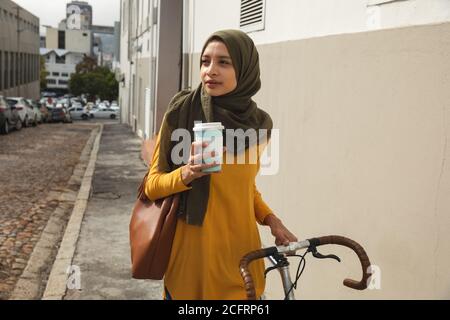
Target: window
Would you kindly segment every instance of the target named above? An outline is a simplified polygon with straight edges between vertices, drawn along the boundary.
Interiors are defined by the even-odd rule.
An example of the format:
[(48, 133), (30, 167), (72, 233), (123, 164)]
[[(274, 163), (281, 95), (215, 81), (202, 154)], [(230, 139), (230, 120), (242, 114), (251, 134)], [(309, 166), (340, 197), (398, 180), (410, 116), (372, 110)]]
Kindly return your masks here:
[(59, 76), (60, 75), (59, 72), (52, 72), (52, 76)]
[(56, 84), (56, 80), (54, 79), (47, 79), (47, 84)]
[(250, 32), (264, 30), (265, 26), (265, 0), (241, 0), (240, 15), (240, 29), (246, 32)]
[(58, 84), (61, 85), (67, 85), (68, 83), (68, 81), (66, 80), (58, 80)]
[(11, 75), (11, 86), (9, 87), (15, 87), (17, 84), (17, 69), (18, 57), (17, 53), (12, 52), (11, 54), (12, 56), (11, 64), (12, 62)]
[[(3, 90), (3, 53), (4, 52), (0, 51), (0, 91)], [(1, 15), (1, 11), (0, 9), (0, 13)]]
[(61, 76), (64, 77), (68, 77), (69, 76), (68, 73), (61, 73)]
[(59, 30), (58, 33), (58, 49), (65, 49), (65, 31), (63, 31)]
[(5, 67), (3, 72), (4, 74), (4, 89), (8, 89), (10, 86), (9, 72), (10, 64), (10, 59), (9, 52), (4, 52), (4, 65)]
[(66, 58), (65, 60), (65, 56), (59, 57), (60, 56), (56, 56), (56, 63), (59, 64), (65, 64)]
[(40, 75), (40, 66), (41, 60), (40, 62), (40, 57), (39, 55), (35, 55), (35, 75), (34, 79), (35, 81), (39, 81)]

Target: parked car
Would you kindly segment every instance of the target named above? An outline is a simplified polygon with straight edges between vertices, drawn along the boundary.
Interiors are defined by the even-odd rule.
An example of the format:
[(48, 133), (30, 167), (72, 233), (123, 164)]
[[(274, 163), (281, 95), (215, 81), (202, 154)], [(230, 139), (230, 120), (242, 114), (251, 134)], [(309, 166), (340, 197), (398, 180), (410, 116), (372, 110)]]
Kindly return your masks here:
[(74, 119), (78, 119), (87, 120), (90, 118), (89, 111), (84, 108), (81, 104), (77, 104), (72, 107), (68, 109), (69, 112), (73, 120)]
[(93, 107), (95, 106), (93, 102), (87, 102), (86, 104), (86, 108), (89, 112), (90, 111), (95, 108)]
[(108, 106), (107, 105), (103, 103), (100, 103), (98, 104), (93, 108), (103, 110), (105, 109), (108, 109)]
[(32, 109), (28, 107), (28, 106), (24, 99), (22, 98), (13, 98), (7, 97), (6, 100), (10, 106), (15, 108), (16, 109), (18, 113), (23, 126), (28, 127), (34, 117), (34, 113)]
[(26, 100), (32, 107), (36, 115), (36, 117), (37, 123), (41, 123), (43, 122), (42, 118), (42, 114), (39, 107), (38, 108), (38, 103), (34, 100), (30, 99), (26, 99)]
[(116, 119), (118, 115), (118, 114), (117, 110), (107, 108), (105, 109), (94, 109), (90, 112), (91, 118), (108, 119)]
[(42, 116), (42, 122), (47, 123), (51, 121), (51, 114), (49, 109), (46, 104), (46, 102), (38, 104), (39, 105), (39, 109)]
[(58, 99), (56, 103), (58, 105), (62, 105), (67, 108), (69, 108), (71, 105), (70, 99), (66, 98), (60, 98), (62, 99)]
[(8, 134), (12, 128), (19, 130), (22, 128), (22, 122), (19, 115), (18, 110), (14, 107), (13, 107), (5, 100), (3, 96), (0, 96), (0, 134)]
[(51, 108), (51, 122), (56, 122), (71, 123), (72, 121), (72, 119), (69, 112), (68, 112), (66, 108), (62, 107)]
[(115, 101), (114, 100), (111, 104), (110, 109), (117, 110), (119, 110), (120, 109), (118, 103)]

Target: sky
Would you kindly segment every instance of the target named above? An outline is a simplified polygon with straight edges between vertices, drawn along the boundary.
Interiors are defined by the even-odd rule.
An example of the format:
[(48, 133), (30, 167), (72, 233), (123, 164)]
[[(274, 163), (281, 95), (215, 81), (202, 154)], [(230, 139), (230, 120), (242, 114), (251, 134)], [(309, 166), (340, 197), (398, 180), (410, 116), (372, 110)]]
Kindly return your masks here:
[[(61, 20), (66, 18), (66, 4), (72, 1), (70, 0), (12, 0), (16, 3), (39, 18), (41, 26), (41, 34), (45, 34), (45, 28), (42, 28), (42, 25), (49, 25), (53, 27), (58, 27), (58, 25)], [(114, 22), (120, 20), (120, 0), (83, 0), (92, 6), (93, 14), (93, 24), (95, 25), (114, 26)]]

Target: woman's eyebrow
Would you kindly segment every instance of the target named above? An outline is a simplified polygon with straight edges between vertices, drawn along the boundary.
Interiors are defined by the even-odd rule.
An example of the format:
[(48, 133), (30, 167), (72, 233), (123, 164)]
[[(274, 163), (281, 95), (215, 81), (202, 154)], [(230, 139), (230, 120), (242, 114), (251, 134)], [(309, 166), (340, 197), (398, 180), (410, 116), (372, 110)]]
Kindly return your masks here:
[[(224, 55), (222, 56), (218, 56), (219, 59), (227, 59), (231, 60), (231, 57), (229, 56)], [(210, 58), (210, 56), (206, 54), (205, 54), (201, 57), (206, 58)]]

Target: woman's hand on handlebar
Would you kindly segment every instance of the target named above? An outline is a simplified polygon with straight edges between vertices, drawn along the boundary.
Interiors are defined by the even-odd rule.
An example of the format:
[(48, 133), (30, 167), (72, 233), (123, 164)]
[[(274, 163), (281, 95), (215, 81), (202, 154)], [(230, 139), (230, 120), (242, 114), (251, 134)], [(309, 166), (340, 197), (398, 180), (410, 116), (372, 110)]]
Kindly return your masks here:
[(291, 242), (296, 242), (298, 241), (297, 237), (293, 234), (287, 229), (279, 218), (278, 218), (273, 214), (269, 214), (264, 220), (264, 224), (269, 226), (271, 230), (272, 235), (275, 237), (275, 243), (277, 246), (280, 245), (288, 245), (290, 241)]

